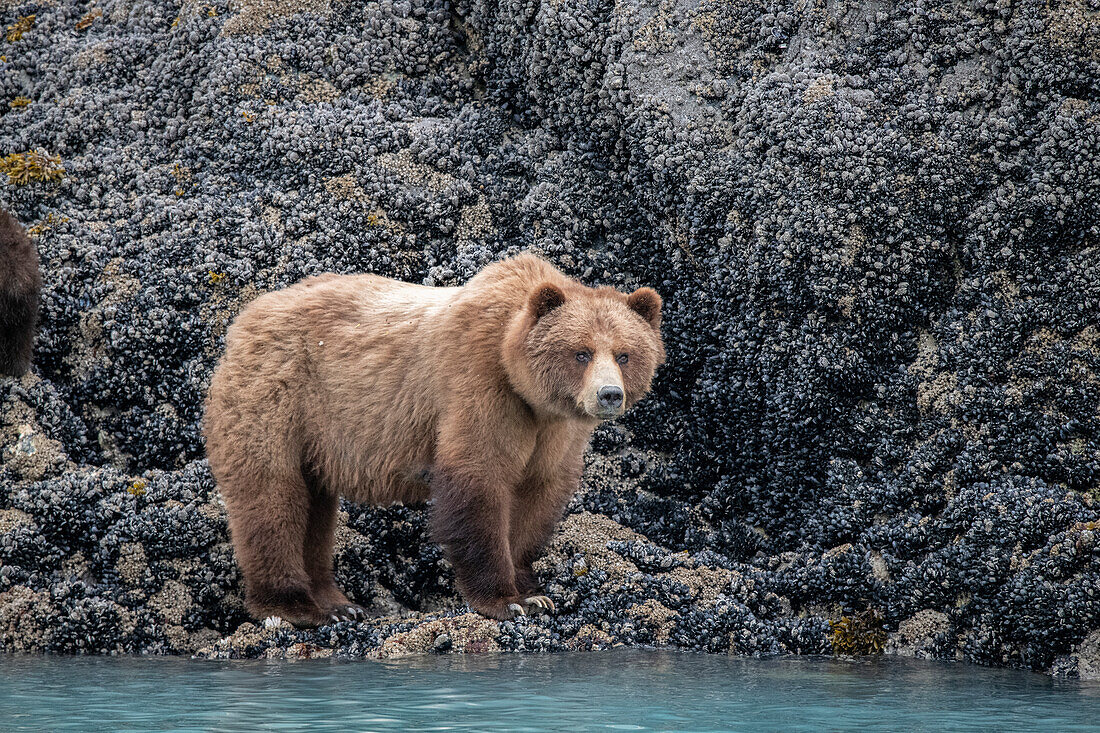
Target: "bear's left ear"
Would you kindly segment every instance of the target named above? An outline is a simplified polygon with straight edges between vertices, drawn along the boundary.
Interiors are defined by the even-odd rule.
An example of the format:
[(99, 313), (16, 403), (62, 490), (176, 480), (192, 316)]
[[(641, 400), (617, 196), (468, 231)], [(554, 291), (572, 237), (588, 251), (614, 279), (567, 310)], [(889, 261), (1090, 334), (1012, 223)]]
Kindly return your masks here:
[(648, 287), (643, 287), (636, 290), (627, 297), (627, 304), (629, 308), (637, 313), (655, 328), (660, 327), (661, 317), (662, 299), (656, 291)]
[(533, 291), (529, 301), (529, 308), (537, 321), (565, 303), (565, 296), (561, 289), (552, 283), (547, 282), (541, 285)]

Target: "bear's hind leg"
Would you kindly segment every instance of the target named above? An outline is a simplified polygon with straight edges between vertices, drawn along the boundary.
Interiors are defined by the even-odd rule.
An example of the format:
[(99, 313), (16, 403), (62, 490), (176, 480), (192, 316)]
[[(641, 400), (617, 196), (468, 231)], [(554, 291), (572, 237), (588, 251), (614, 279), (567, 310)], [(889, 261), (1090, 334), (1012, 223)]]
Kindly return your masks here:
[(365, 610), (356, 604), (351, 603), (335, 582), (333, 568), (333, 551), (336, 521), (339, 502), (338, 497), (325, 490), (318, 481), (310, 481), (310, 498), (309, 515), (303, 550), (306, 572), (310, 580), (311, 595), (323, 614), (331, 620), (354, 620), (367, 617)]
[(310, 512), (310, 496), (304, 480), (300, 477), (257, 480), (245, 489), (222, 486), (228, 509), (231, 539), (244, 577), (247, 609), (258, 619), (276, 616), (296, 625), (319, 625), (329, 620), (313, 599), (309, 575), (306, 571), (303, 552)]

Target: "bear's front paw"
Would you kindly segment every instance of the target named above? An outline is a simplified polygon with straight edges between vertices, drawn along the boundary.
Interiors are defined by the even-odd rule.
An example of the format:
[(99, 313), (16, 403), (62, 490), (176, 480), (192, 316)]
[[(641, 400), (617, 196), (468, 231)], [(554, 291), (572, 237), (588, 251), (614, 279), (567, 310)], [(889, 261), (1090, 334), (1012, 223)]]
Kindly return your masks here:
[(494, 602), (471, 604), (475, 610), (485, 616), (499, 620), (508, 620), (523, 615), (536, 612), (549, 614), (555, 612), (555, 605), (549, 597), (541, 595), (533, 596), (518, 596)]

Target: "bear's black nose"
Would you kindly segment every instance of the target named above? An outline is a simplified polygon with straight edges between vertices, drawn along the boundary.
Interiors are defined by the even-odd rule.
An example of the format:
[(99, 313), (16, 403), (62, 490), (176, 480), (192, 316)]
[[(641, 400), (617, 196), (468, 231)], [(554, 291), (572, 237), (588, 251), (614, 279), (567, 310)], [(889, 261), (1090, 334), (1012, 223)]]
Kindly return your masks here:
[(623, 402), (624, 395), (622, 389), (616, 386), (607, 385), (602, 387), (598, 390), (597, 397), (599, 404), (603, 407), (617, 409)]

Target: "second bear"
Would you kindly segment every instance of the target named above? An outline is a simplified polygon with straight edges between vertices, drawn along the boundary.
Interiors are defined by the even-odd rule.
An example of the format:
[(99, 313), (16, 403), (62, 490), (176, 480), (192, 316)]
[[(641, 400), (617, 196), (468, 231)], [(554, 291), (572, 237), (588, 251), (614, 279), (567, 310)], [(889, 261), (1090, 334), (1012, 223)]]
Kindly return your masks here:
[(38, 254), (32, 241), (18, 221), (5, 210), (0, 207), (0, 375), (19, 376), (26, 372), (30, 365), (38, 311), (41, 283)]

